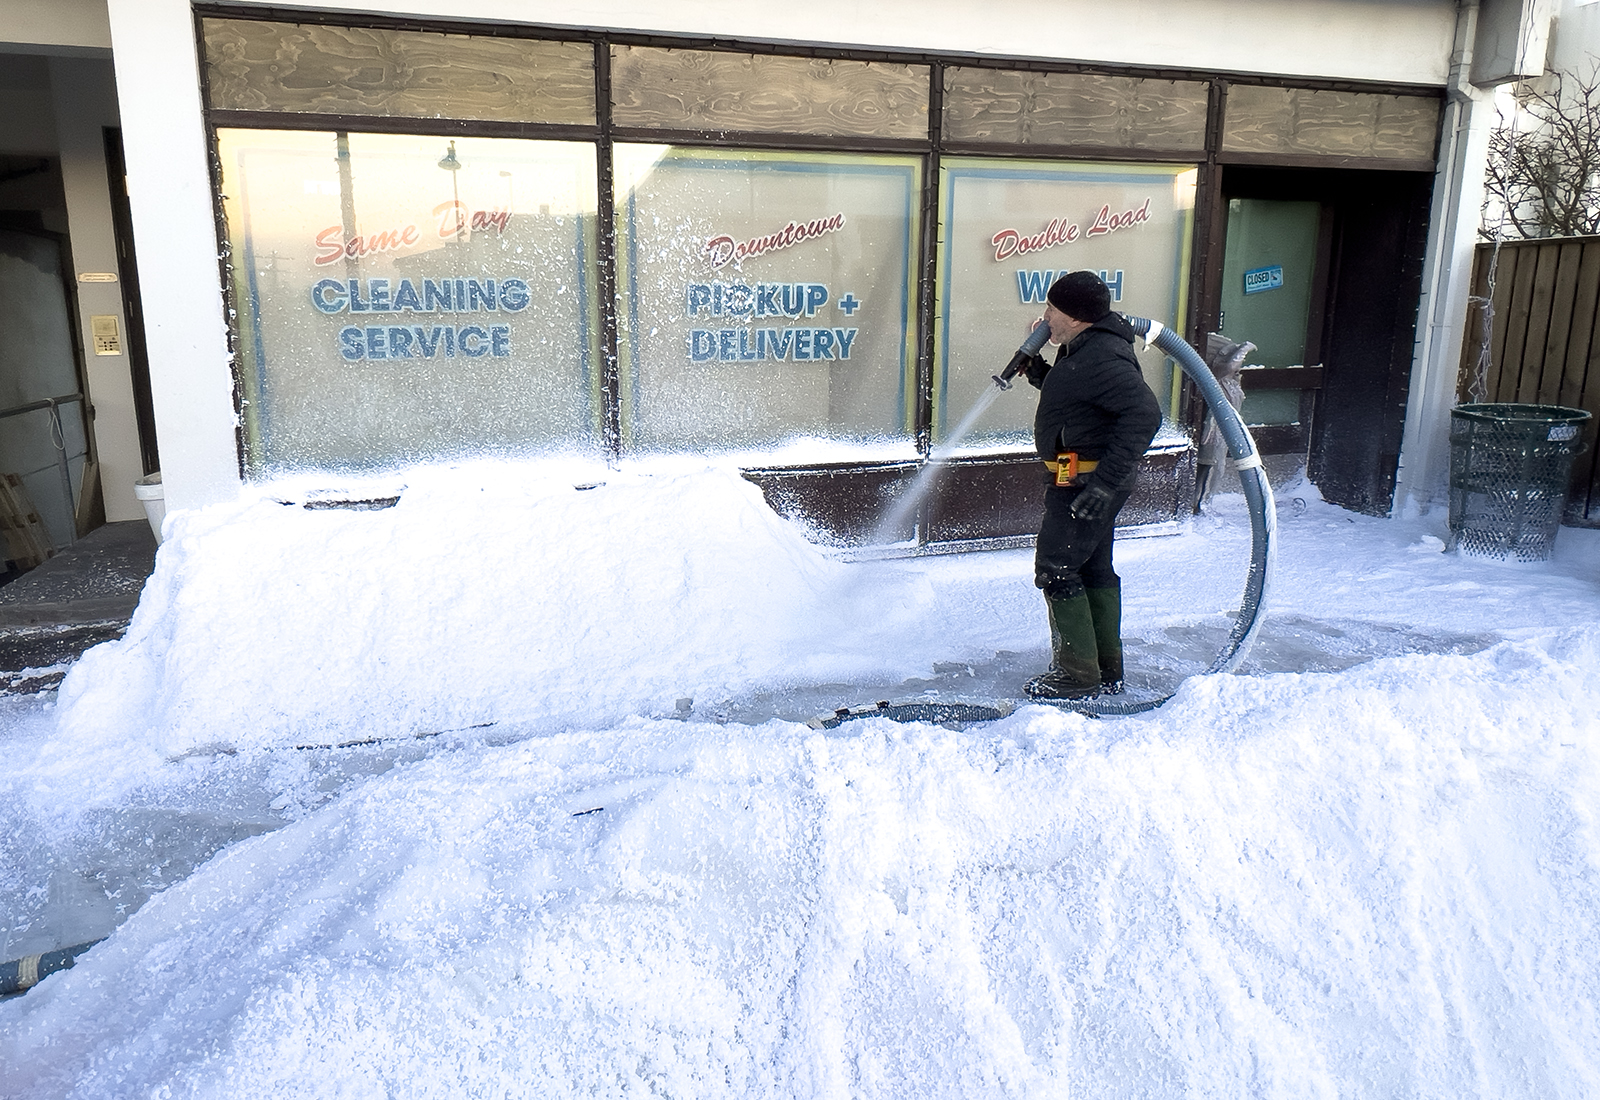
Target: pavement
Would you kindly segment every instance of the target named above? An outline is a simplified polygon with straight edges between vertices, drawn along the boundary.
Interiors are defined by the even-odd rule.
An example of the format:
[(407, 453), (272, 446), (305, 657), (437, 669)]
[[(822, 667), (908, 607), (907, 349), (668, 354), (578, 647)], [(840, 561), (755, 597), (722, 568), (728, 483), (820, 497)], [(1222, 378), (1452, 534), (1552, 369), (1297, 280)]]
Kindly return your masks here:
[(154, 570), (157, 546), (148, 522), (139, 520), (107, 523), (0, 588), (0, 694), (24, 694), (51, 689), (64, 677), (67, 667), (91, 646), (120, 637), (127, 627), (146, 580)]

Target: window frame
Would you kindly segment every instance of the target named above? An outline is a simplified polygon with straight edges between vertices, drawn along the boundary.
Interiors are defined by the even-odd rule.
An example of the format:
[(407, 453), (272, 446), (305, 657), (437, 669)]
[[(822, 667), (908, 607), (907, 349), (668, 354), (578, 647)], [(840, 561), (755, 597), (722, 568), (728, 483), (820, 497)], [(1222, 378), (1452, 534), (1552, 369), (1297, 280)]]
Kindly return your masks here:
[[(918, 454), (926, 458), (932, 448), (936, 348), (935, 317), (941, 166), (943, 156), (1138, 164), (1198, 164), (1199, 173), (1186, 276), (1185, 333), (1193, 343), (1214, 311), (1212, 267), (1219, 262), (1220, 165), (1252, 158), (1224, 148), (1224, 121), (1229, 87), (1266, 87), (1404, 97), (1443, 103), (1445, 89), (1430, 85), (1333, 80), (960, 53), (756, 41), (453, 19), (418, 19), (376, 14), (203, 3), (192, 8), (218, 230), (220, 276), (225, 297), (232, 295), (215, 132), (220, 128), (308, 129), (593, 141), (597, 158), (597, 253), (594, 259), (599, 320), (603, 447), (612, 457), (625, 454), (621, 366), (618, 354), (617, 248), (613, 148), (616, 141), (758, 150), (912, 154), (922, 157), (921, 236), (916, 262), (916, 394), (910, 410)], [(593, 49), (596, 117), (592, 125), (277, 111), (245, 111), (211, 106), (203, 20), (229, 19), (586, 43)], [(750, 130), (708, 130), (615, 126), (611, 63), (614, 45), (927, 66), (927, 134), (924, 138)], [(1011, 144), (948, 138), (945, 105), (946, 70), (955, 68), (1201, 82), (1207, 94), (1205, 137), (1202, 150), (1092, 145)], [(1435, 133), (1432, 157), (1360, 157), (1298, 154), (1273, 158), (1273, 164), (1418, 171), (1434, 169), (1440, 138)], [(243, 407), (237, 354), (233, 355), (235, 410)], [(240, 477), (246, 476), (242, 427), (238, 438)], [(1185, 386), (1182, 419), (1192, 416), (1189, 390)], [(236, 352), (237, 331), (230, 326), (229, 350)]]

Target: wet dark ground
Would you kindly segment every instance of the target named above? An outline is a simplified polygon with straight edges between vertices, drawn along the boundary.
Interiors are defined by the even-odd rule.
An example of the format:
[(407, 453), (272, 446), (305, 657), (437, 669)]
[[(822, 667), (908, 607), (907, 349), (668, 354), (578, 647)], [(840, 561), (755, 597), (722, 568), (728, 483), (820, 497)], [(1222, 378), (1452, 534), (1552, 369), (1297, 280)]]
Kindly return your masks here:
[[(921, 700), (986, 703), (1016, 706), (1028, 703), (1021, 686), (1048, 665), (1048, 651), (999, 653), (987, 661), (935, 664), (929, 676), (897, 682), (791, 686), (729, 702), (679, 701), (680, 717), (755, 725), (774, 718), (802, 722), (873, 702), (906, 703)], [(1266, 616), (1240, 673), (1335, 672), (1375, 659), (1411, 654), (1467, 654), (1482, 651), (1501, 639), (1488, 634), (1429, 633), (1353, 620), (1313, 619), (1297, 615)], [(1186, 677), (1206, 672), (1226, 643), (1233, 620), (1217, 614), (1210, 621), (1169, 626), (1124, 639), (1127, 680), (1123, 701), (1134, 703), (1157, 700), (1172, 693)]]
[(30, 571), (0, 587), (0, 694), (34, 692), (54, 687), (64, 675), (64, 667), (92, 646), (121, 636), (137, 604), (142, 587), (154, 568), (157, 545), (148, 522), (141, 520), (110, 523), (96, 529)]

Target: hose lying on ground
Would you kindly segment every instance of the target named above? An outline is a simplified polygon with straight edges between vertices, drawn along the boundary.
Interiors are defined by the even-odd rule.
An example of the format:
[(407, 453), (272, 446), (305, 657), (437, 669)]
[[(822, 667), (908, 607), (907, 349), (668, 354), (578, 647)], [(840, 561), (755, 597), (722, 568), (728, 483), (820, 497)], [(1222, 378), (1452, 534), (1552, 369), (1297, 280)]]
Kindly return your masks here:
[(103, 940), (95, 940), (48, 952), (27, 956), (0, 964), (0, 995), (25, 992), (44, 978), (55, 972), (71, 968), (78, 957)]

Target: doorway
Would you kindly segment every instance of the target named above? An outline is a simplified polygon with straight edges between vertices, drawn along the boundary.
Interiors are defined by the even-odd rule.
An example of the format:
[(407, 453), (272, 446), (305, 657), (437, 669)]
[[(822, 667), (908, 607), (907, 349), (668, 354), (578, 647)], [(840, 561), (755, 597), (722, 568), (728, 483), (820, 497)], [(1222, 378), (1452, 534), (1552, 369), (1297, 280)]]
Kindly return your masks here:
[[(1248, 364), (1277, 372), (1320, 365), (1320, 329), (1328, 259), (1321, 231), (1325, 207), (1318, 201), (1235, 197), (1228, 199), (1220, 321), (1224, 333), (1237, 333), (1257, 345)], [(1251, 375), (1242, 413), (1266, 447), (1285, 452), (1305, 452), (1313, 408), (1299, 377)]]
[[(44, 526), (52, 552), (65, 548), (96, 522), (80, 502), (93, 501), (92, 443), (87, 427), (87, 411), (64, 239), (42, 229), (0, 228), (0, 427), (0, 476), (13, 475)], [(91, 480), (90, 493), (83, 493), (86, 472)]]
[(1245, 372), (1245, 415), (1264, 454), (1304, 454), (1307, 474), (1328, 501), (1368, 514), (1389, 514), (1403, 434), (1433, 175), (1418, 171), (1225, 166), (1221, 183), (1225, 224), (1220, 257), (1208, 264), (1208, 313), (1218, 331), (1259, 345), (1250, 362), (1267, 369)]

